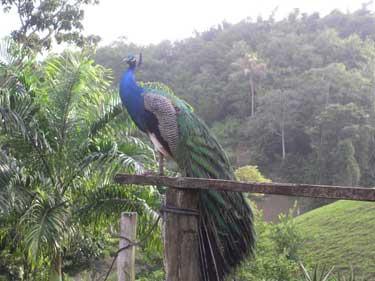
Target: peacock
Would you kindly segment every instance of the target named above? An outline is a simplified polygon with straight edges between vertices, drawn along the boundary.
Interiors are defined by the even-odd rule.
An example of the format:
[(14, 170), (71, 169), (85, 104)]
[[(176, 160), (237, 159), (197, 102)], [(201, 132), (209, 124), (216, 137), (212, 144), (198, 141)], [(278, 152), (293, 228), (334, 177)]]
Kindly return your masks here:
[[(147, 134), (161, 158), (160, 166), (162, 163), (162, 157), (167, 157), (175, 161), (182, 175), (188, 177), (234, 180), (234, 173), (227, 156), (221, 146), (205, 124), (193, 111), (190, 105), (178, 97), (166, 86), (141, 85), (136, 82), (135, 73), (137, 67), (141, 61), (141, 55), (138, 64), (135, 56), (129, 55), (125, 60), (129, 66), (120, 80), (120, 97), (129, 114), (136, 125), (140, 130)], [(203, 281), (221, 281), (246, 258), (254, 254), (255, 236), (253, 224), (253, 215), (250, 207), (241, 193), (231, 192), (220, 192), (209, 190), (201, 190), (199, 196), (199, 240), (201, 273)]]

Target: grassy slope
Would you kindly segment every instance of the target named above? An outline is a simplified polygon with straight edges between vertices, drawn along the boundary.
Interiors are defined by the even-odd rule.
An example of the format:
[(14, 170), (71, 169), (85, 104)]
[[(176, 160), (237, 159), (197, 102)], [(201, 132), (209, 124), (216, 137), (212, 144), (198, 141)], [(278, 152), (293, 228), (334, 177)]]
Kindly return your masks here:
[(338, 201), (338, 202), (322, 207), (307, 213), (296, 218), (297, 226), (307, 240), (303, 247), (303, 252), (302, 256), (305, 263), (312, 265), (317, 263), (331, 265), (335, 265), (337, 269), (348, 268), (351, 264), (358, 276), (364, 276), (369, 280), (375, 280), (375, 203), (348, 201)]

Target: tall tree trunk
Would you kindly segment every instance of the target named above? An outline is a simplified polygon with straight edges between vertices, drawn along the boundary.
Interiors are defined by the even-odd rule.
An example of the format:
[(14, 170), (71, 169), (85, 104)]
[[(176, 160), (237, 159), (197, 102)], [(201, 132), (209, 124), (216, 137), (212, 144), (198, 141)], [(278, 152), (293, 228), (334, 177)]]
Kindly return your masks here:
[(282, 120), (281, 130), (281, 134), (282, 150), (282, 161), (284, 161), (286, 156), (285, 141), (285, 133), (284, 124), (284, 120)]
[(250, 72), (249, 78), (250, 77), (249, 81), (250, 83), (250, 88), (251, 104), (251, 117), (253, 117), (255, 113), (255, 94), (254, 85), (253, 76)]
[(322, 161), (323, 137), (323, 133), (324, 133), (323, 129), (323, 125), (322, 123), (319, 127), (320, 138), (319, 142), (317, 159), (318, 167), (318, 175), (317, 184), (321, 184), (322, 172)]
[(282, 101), (281, 99), (282, 107), (280, 128), (281, 132), (281, 142), (282, 148), (281, 146), (282, 152), (282, 161), (284, 161), (286, 157), (285, 138), (285, 124), (286, 106), (286, 98), (284, 92), (282, 92)]
[[(324, 121), (322, 121), (322, 122), (320, 125), (320, 140), (318, 150), (318, 179), (317, 184), (321, 184), (322, 182), (322, 173), (325, 168), (325, 163), (323, 163), (324, 158), (323, 156), (323, 152), (324, 146), (323, 148), (325, 138)], [(331, 87), (330, 84), (328, 84), (326, 93), (325, 97), (325, 101), (324, 110), (326, 110), (329, 104)]]
[(58, 253), (52, 262), (50, 272), (49, 281), (62, 281), (62, 258), (60, 253)]

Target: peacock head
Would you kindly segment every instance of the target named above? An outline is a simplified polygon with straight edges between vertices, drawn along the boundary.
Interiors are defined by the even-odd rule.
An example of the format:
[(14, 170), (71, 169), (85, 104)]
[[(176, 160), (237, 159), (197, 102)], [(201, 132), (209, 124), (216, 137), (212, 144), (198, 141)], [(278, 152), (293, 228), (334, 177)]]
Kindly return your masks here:
[(137, 64), (137, 60), (135, 56), (131, 54), (128, 55), (124, 60), (129, 66), (129, 68), (135, 68), (137, 66), (140, 66), (142, 62), (142, 53), (140, 53), (139, 56), (138, 65)]

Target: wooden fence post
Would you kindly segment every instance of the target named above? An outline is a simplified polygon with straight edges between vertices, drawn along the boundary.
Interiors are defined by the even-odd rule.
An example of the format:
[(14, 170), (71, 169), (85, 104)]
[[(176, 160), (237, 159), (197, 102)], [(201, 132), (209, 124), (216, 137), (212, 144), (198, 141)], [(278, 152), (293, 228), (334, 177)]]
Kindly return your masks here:
[[(119, 253), (117, 259), (117, 263), (118, 281), (135, 281), (135, 246), (131, 246)], [(137, 217), (137, 213), (133, 212), (122, 212), (120, 220), (120, 234), (119, 249), (126, 247), (131, 243), (136, 243), (136, 233)]]
[(187, 209), (198, 210), (199, 195), (199, 191), (195, 190), (180, 190), (169, 188), (166, 194), (166, 209), (164, 212), (164, 250), (166, 277), (166, 281), (200, 281), (201, 277), (199, 256), (198, 231), (198, 221), (199, 217), (195, 215), (180, 213), (176, 213), (172, 210), (168, 210), (168, 208), (172, 209), (176, 208), (176, 212), (179, 209)]

